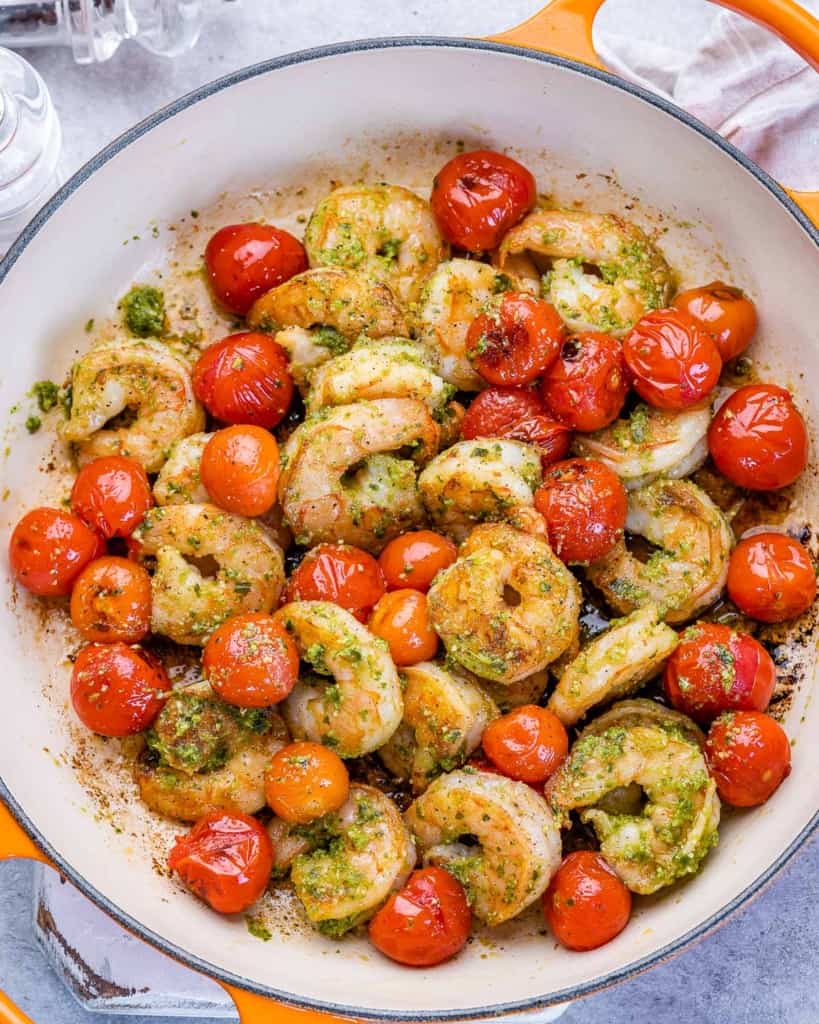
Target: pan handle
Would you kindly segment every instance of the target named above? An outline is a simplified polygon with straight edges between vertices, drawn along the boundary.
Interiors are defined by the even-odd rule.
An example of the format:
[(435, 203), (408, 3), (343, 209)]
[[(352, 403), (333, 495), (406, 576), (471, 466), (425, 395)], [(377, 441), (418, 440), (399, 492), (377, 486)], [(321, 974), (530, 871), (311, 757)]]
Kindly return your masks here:
[(316, 1011), (296, 1008), (277, 1003), (268, 998), (228, 984), (220, 981), (222, 987), (232, 999), (238, 1012), (241, 1024), (264, 1024), (273, 1020), (278, 1024), (354, 1024), (356, 1018), (340, 1017)]
[(4, 803), (0, 799), (0, 861), (10, 858), (23, 858), (36, 860), (53, 867), (49, 859), (30, 838), (15, 819)]
[(4, 1024), (33, 1024), (30, 1018), (20, 1010), (2, 990), (0, 990), (0, 1021)]
[[(604, 70), (593, 45), (592, 30), (593, 22), (604, 0), (553, 0), (522, 24), (490, 37), (490, 41), (545, 51)], [(819, 72), (819, 20), (793, 0), (711, 0), (720, 5), (745, 16), (773, 32)], [(786, 191), (813, 224), (819, 227), (819, 192)]]

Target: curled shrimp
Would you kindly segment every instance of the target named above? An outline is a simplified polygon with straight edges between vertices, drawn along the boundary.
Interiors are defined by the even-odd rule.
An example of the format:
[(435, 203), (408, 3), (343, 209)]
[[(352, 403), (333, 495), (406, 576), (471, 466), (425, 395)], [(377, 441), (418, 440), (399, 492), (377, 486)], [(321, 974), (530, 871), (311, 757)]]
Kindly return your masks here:
[(432, 625), (443, 641), (449, 658), (479, 676), (506, 685), (541, 671), (569, 647), (577, 634), (581, 592), (572, 574), (554, 554), (545, 539), (522, 532), (506, 524), (489, 524), (476, 527), (461, 547), (456, 562), (437, 575), (427, 597)]
[[(540, 897), (560, 864), (561, 846), (559, 826), (548, 804), (527, 785), (502, 776), (466, 768), (436, 778), (405, 812), (405, 819), (415, 838), (424, 862), (444, 866), (463, 883), (475, 917), (488, 925), (498, 925), (514, 917)], [(472, 845), (462, 842), (468, 836)]]
[(357, 757), (377, 749), (388, 741), (400, 724), (403, 708), (400, 681), (386, 643), (375, 636), (346, 610), (332, 603), (317, 601), (296, 601), (283, 606), (276, 615), (293, 637), (302, 658), (313, 666), (315, 673), (299, 681), (282, 706), (284, 717), (294, 736), (330, 745), (341, 757)]
[(549, 670), (545, 669), (508, 684), (500, 683), (475, 677), (477, 683), (503, 714), (522, 705), (539, 703), (549, 684), (550, 679)]
[(200, 471), (201, 458), (205, 447), (213, 434), (205, 432), (198, 432), (175, 442), (170, 448), (167, 460), (160, 471), (153, 486), (153, 493), (156, 503), (161, 506), (179, 504), (207, 504), (211, 500), (201, 480)]
[(640, 535), (658, 548), (645, 563), (629, 552), (624, 541), (620, 541), (611, 552), (587, 568), (586, 575), (603, 593), (611, 605), (625, 615), (648, 603), (657, 605), (664, 620), (673, 623), (685, 621), (716, 600), (725, 585), (733, 540), (730, 527), (720, 510), (701, 488), (689, 481), (661, 479), (643, 488), (629, 493), (626, 529), (633, 534)]
[[(210, 504), (179, 504), (150, 509), (133, 536), (141, 546), (141, 553), (156, 558), (152, 580), (151, 631), (164, 635), (181, 644), (204, 645), (212, 632), (226, 619), (241, 612), (269, 612), (278, 602), (285, 580), (282, 550), (264, 527), (256, 521), (226, 512)], [(215, 576), (202, 575), (201, 562), (209, 559), (216, 564)]]
[(422, 792), (434, 777), (462, 765), (479, 745), (486, 725), (499, 714), (497, 707), (477, 684), (432, 662), (422, 662), (402, 670), (404, 712), (401, 725), (379, 752), (381, 759), (389, 771), (398, 778), (409, 779), (415, 793)]
[[(697, 871), (718, 838), (720, 803), (700, 745), (704, 737), (690, 720), (649, 700), (622, 701), (590, 724), (573, 744), (569, 757), (547, 783), (547, 795), (558, 814), (580, 809), (580, 820), (593, 826), (601, 845), (601, 852), (631, 891), (646, 895)], [(608, 794), (638, 784), (646, 799), (645, 807), (635, 813), (612, 812), (601, 806)]]
[[(160, 342), (148, 340), (119, 340), (95, 346), (75, 363), (72, 372), (72, 398), (70, 418), (58, 427), (62, 439), (76, 446), (80, 465), (104, 455), (123, 455), (135, 459), (150, 473), (158, 471), (166, 460), (169, 446), (175, 441), (202, 430), (205, 423), (204, 410), (194, 396), (189, 367)], [(118, 416), (123, 422), (116, 424)]]
[(620, 337), (647, 311), (667, 305), (672, 295), (673, 274), (662, 253), (638, 227), (616, 215), (569, 210), (539, 210), (532, 213), (506, 235), (499, 249), (498, 265), (505, 270), (508, 257), (522, 252), (545, 258), (551, 266), (543, 281), (544, 296), (550, 300), (573, 331), (602, 330)]

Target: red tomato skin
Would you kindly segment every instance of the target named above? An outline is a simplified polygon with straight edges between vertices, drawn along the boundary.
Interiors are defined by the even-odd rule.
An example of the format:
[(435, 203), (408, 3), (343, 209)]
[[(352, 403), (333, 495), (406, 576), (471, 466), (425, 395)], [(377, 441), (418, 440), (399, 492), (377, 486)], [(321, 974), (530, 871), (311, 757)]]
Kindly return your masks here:
[(285, 589), (283, 601), (312, 600), (331, 601), (350, 611), (360, 622), (365, 623), (372, 609), (387, 590), (380, 566), (374, 557), (365, 551), (343, 543), (335, 544), (321, 544), (311, 550), (294, 571)]
[(90, 644), (81, 650), (74, 664), (71, 683), (71, 696), (74, 709), (81, 721), (93, 732), (107, 737), (120, 737), (142, 732), (150, 726), (163, 707), (170, 683), (164, 668), (159, 660), (145, 650), (118, 642), (102, 644)]
[(804, 421), (787, 390), (772, 384), (751, 384), (738, 389), (720, 408), (712, 421), (708, 435), (709, 450), (718, 470), (733, 483), (750, 490), (765, 491), (780, 489), (795, 481), (807, 465), (809, 450), (808, 434)]
[(776, 681), (776, 671), (773, 661), (761, 644), (748, 634), (737, 632), (724, 625), (699, 622), (685, 630), (680, 643), (667, 662), (664, 674), (665, 692), (675, 708), (699, 722), (707, 724), (726, 711), (752, 710), (765, 711), (770, 701)]
[(757, 315), (754, 303), (744, 295), (741, 290), (719, 281), (714, 281), (707, 285), (680, 293), (674, 299), (672, 305), (690, 316), (712, 337), (723, 361), (727, 361), (741, 354), (748, 347), (757, 329)]
[(202, 660), (203, 673), (215, 691), (224, 701), (242, 707), (267, 708), (284, 700), (293, 689), (298, 679), (299, 655), (294, 641), (281, 624), (270, 615), (262, 613), (247, 613), (233, 616), (224, 622), (211, 634), (204, 648)]
[(507, 777), (532, 785), (544, 783), (557, 769), (568, 754), (569, 742), (565, 728), (553, 712), (535, 705), (523, 705), (490, 722), (484, 731), (482, 745), (487, 758)]
[(791, 745), (785, 732), (771, 716), (755, 711), (741, 711), (720, 716), (712, 725), (706, 741), (705, 751), (710, 770), (717, 784), (718, 794), (723, 801), (737, 807), (757, 806), (767, 801), (791, 771)]
[(629, 387), (629, 378), (620, 342), (611, 336), (598, 332), (584, 332), (567, 339), (559, 355), (541, 379), (541, 395), (548, 411), (559, 421), (572, 429), (587, 432), (601, 429), (615, 420), (622, 409)]
[(71, 496), (71, 510), (105, 538), (118, 537), (127, 538), (141, 522), (145, 514), (154, 504), (150, 483), (143, 467), (133, 460), (123, 456), (103, 456), (88, 463), (82, 467), (73, 485)]
[(477, 395), (471, 403), (461, 423), (461, 434), (464, 440), (486, 437), (504, 438), (535, 444), (541, 448), (541, 457), (544, 467), (566, 456), (571, 446), (572, 430), (549, 415), (536, 392), (524, 388), (502, 387), (489, 387)]
[(212, 290), (219, 302), (229, 310), (241, 315), (246, 314), (255, 300), (265, 292), (307, 269), (308, 263), (304, 247), (296, 238), (284, 230), (258, 223), (244, 223), (224, 227), (213, 235), (206, 246), (205, 263)]
[(255, 818), (239, 812), (213, 811), (203, 816), (186, 835), (177, 838), (168, 856), (168, 865), (193, 892), (218, 912), (225, 914), (241, 913), (259, 899), (267, 885), (273, 868), (273, 847), (267, 832)]
[(471, 925), (471, 911), (462, 886), (450, 873), (438, 867), (431, 866), (414, 871), (405, 885), (398, 893), (394, 893), (369, 923), (369, 937), (379, 951), (399, 963), (410, 966), (434, 966), (452, 958), (463, 948), (469, 936)]
[(743, 538), (731, 554), (727, 582), (728, 595), (741, 612), (753, 618), (768, 623), (778, 623), (797, 617), (807, 610), (815, 599), (817, 588), (816, 569), (806, 548), (796, 540), (785, 534), (774, 532), (764, 532)]
[(480, 314), (469, 327), (466, 339), (466, 351), (478, 373), (492, 385), (517, 386), (529, 384), (542, 374), (558, 355), (565, 336), (565, 326), (555, 308), (543, 300), (536, 299), (528, 294), (509, 292), (504, 295), (497, 312)]
[(632, 903), (631, 894), (602, 856), (594, 851), (577, 851), (567, 855), (552, 880), (543, 898), (544, 913), (550, 928), (556, 939), (566, 948), (580, 952), (595, 949), (614, 939), (626, 926), (630, 918)]
[(16, 525), (9, 542), (9, 559), (12, 572), (17, 582), (35, 595), (43, 597), (65, 596), (69, 594), (77, 577), (87, 564), (106, 553), (105, 541), (78, 517), (63, 510), (44, 508), (36, 508), (26, 513)]
[(392, 591), (410, 587), (426, 594), (437, 574), (457, 560), (457, 546), (448, 538), (429, 530), (419, 530), (406, 533), (387, 544), (378, 559), (387, 590)]
[(279, 424), (286, 414), (293, 396), (294, 387), (285, 350), (269, 336), (260, 332), (244, 332), (229, 336), (210, 346), (203, 352), (192, 371), (194, 393), (215, 419), (227, 424), (246, 424), (272, 429)]

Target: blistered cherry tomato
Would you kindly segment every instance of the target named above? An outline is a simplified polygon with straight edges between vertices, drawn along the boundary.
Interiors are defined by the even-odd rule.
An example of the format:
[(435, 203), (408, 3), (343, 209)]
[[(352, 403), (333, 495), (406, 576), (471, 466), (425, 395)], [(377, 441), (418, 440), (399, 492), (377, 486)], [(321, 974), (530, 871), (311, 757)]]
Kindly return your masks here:
[(269, 429), (278, 425), (284, 417), (292, 399), (294, 387), (285, 351), (271, 337), (259, 332), (245, 332), (229, 336), (205, 349), (192, 370), (193, 389), (196, 395), (215, 419), (228, 424), (250, 424)]
[(566, 948), (576, 951), (592, 950), (612, 940), (625, 928), (630, 918), (632, 903), (631, 893), (601, 855), (593, 851), (575, 851), (564, 858), (543, 897), (543, 910), (550, 929), (557, 940)]
[(708, 436), (709, 450), (718, 470), (732, 482), (747, 489), (764, 491), (780, 489), (793, 482), (804, 471), (808, 458), (808, 436), (804, 421), (787, 390), (772, 384), (755, 384), (742, 387), (732, 394), (720, 408), (712, 421)]
[(817, 587), (815, 567), (807, 550), (801, 543), (785, 534), (774, 532), (763, 532), (744, 538), (738, 543), (731, 556), (727, 581), (728, 595), (741, 612), (762, 622), (776, 623), (797, 617), (809, 608), (815, 599)]
[(733, 630), (727, 626), (713, 623), (698, 622), (683, 632), (680, 643), (666, 664), (664, 679), (666, 693), (674, 707), (698, 721), (708, 723), (726, 710), (765, 710), (770, 702), (776, 679), (775, 665), (767, 652), (751, 635)]
[(385, 592), (385, 583), (379, 564), (373, 556), (358, 548), (341, 543), (337, 544), (320, 544), (309, 552), (292, 574), (286, 588), (285, 601), (308, 600), (330, 601), (337, 604), (351, 612), (360, 622), (366, 622), (369, 613)]
[(273, 756), (265, 776), (265, 791), (267, 803), (277, 816), (290, 823), (305, 824), (339, 809), (347, 799), (349, 791), (349, 776), (344, 763), (334, 751), (318, 743), (302, 741), (286, 745)]
[(62, 510), (47, 508), (37, 508), (26, 513), (16, 525), (9, 542), (9, 558), (12, 572), (17, 582), (36, 595), (48, 597), (68, 595), (78, 575), (87, 564), (105, 553), (105, 544), (101, 536), (93, 531), (78, 517)]
[(141, 522), (146, 512), (154, 503), (150, 485), (145, 471), (141, 465), (133, 460), (122, 456), (103, 456), (84, 465), (77, 476), (71, 494), (71, 510), (105, 538), (118, 537), (128, 537)]
[(378, 559), (388, 591), (409, 588), (424, 592), (428, 590), (437, 573), (451, 565), (457, 558), (457, 546), (448, 538), (429, 530), (420, 530), (407, 533), (389, 542)]
[(536, 392), (523, 388), (489, 387), (474, 398), (461, 422), (461, 435), (466, 440), (482, 437), (506, 438), (534, 444), (541, 448), (541, 456), (544, 466), (564, 457), (569, 451), (572, 434), (570, 429), (547, 414), (544, 404)]
[(791, 745), (785, 732), (771, 716), (757, 711), (738, 711), (724, 714), (712, 724), (706, 743), (706, 756), (721, 799), (727, 803), (739, 807), (756, 806), (766, 801), (791, 772)]
[(202, 664), (204, 674), (217, 694), (226, 702), (243, 707), (266, 707), (284, 700), (292, 690), (298, 678), (299, 656), (295, 642), (280, 622), (270, 615), (259, 613), (247, 613), (231, 617), (212, 633), (204, 648)]
[(465, 945), (471, 929), (471, 912), (464, 889), (453, 875), (441, 868), (432, 866), (414, 871), (405, 885), (398, 893), (394, 893), (369, 923), (369, 937), (379, 951), (399, 963), (411, 966), (435, 966), (455, 956)]
[(537, 195), (535, 179), (527, 169), (516, 161), (502, 154), (485, 149), (460, 154), (449, 161), (434, 178), (430, 202), (440, 230), (449, 243), (467, 251), (478, 252), (495, 248), (509, 229), (519, 222), (534, 205)]
[(244, 516), (253, 517), (262, 515), (270, 509), (276, 500), (280, 468), (278, 446), (274, 437), (262, 427), (244, 425), (228, 427), (213, 434), (203, 450), (200, 466), (201, 481), (213, 502), (222, 509)]
[(466, 338), (466, 351), (478, 373), (486, 380), (495, 385), (524, 385), (530, 383), (542, 374), (558, 355), (565, 335), (564, 324), (554, 307), (546, 302), (523, 293), (505, 293), (497, 312), (479, 314), (470, 325)]
[(746, 349), (753, 338), (757, 325), (757, 315), (754, 303), (739, 289), (717, 280), (706, 285), (679, 293), (673, 301), (673, 306), (689, 315), (712, 337), (723, 361), (734, 358)]
[(597, 332), (584, 332), (568, 339), (564, 344), (558, 357), (541, 379), (541, 393), (547, 408), (557, 419), (572, 429), (583, 431), (592, 431), (603, 428), (615, 420), (620, 413), (629, 389), (628, 376), (620, 342), (609, 335)]
[(626, 336), (623, 342), (623, 355), (633, 378), (633, 385), (638, 394), (651, 406), (667, 410), (682, 410), (701, 401), (712, 392), (718, 381), (722, 366), (722, 360), (716, 345), (710, 336), (687, 314), (676, 309), (664, 309), (646, 313)]
[(508, 777), (527, 783), (542, 783), (554, 773), (568, 753), (568, 738), (565, 727), (551, 711), (535, 705), (523, 705), (490, 722), (483, 733), (482, 744), (486, 756)]
[(74, 664), (71, 682), (71, 698), (74, 709), (81, 721), (93, 732), (110, 737), (120, 737), (144, 731), (150, 726), (161, 710), (170, 687), (169, 679), (161, 662), (147, 651), (118, 642), (103, 644), (91, 644), (81, 650)]
[(128, 644), (138, 643), (148, 634), (150, 627), (151, 605), (151, 582), (147, 571), (141, 566), (125, 558), (111, 556), (99, 558), (88, 564), (77, 577), (71, 594), (70, 611), (73, 624), (85, 640), (100, 643), (119, 641)]
[(230, 914), (243, 912), (262, 895), (269, 881), (273, 865), (273, 848), (266, 829), (254, 818), (246, 814), (219, 810), (206, 813), (186, 835), (177, 838), (168, 856), (168, 867), (177, 873), (192, 892), (220, 913)]
[(370, 631), (388, 644), (391, 656), (397, 666), (402, 667), (416, 664), (433, 658), (438, 648), (438, 637), (431, 625), (426, 595), (414, 589), (402, 589), (388, 592), (379, 600), (370, 616), (368, 624)]
[(244, 316), (257, 297), (308, 268), (306, 253), (301, 243), (288, 232), (269, 225), (254, 223), (245, 223), (225, 227), (216, 232), (208, 242), (205, 252), (205, 262), (210, 283), (214, 293), (220, 303), (233, 312)]
[(555, 553), (565, 562), (593, 562), (609, 552), (623, 536), (627, 511), (627, 496), (622, 483), (615, 473), (601, 462), (584, 458), (573, 458), (553, 465), (545, 472), (542, 485), (535, 493), (535, 506), (545, 519), (549, 542)]

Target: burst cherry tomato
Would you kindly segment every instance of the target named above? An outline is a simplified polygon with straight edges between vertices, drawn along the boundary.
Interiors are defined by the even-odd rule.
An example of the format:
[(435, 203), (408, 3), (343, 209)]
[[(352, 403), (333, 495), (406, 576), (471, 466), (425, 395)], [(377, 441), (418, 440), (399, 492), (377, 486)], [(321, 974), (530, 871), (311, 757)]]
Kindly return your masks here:
[(478, 252), (495, 248), (509, 229), (519, 222), (534, 205), (537, 195), (535, 179), (525, 167), (503, 154), (486, 150), (479, 150), (458, 155), (446, 164), (434, 179), (430, 202), (441, 232), (450, 243), (464, 250)]
[(202, 662), (203, 672), (215, 691), (226, 702), (243, 707), (266, 707), (282, 701), (291, 692), (298, 678), (299, 664), (298, 650), (291, 636), (273, 616), (261, 613), (247, 613), (231, 617), (212, 634), (205, 645)]
[(385, 584), (379, 564), (370, 554), (353, 546), (341, 544), (321, 544), (311, 550), (293, 572), (286, 588), (285, 601), (316, 600), (333, 602), (350, 611), (360, 622), (365, 622), (371, 610), (385, 592)]
[(145, 471), (141, 465), (133, 460), (122, 456), (105, 456), (93, 460), (82, 467), (75, 481), (71, 495), (71, 510), (105, 538), (118, 537), (128, 537), (140, 523), (148, 509), (154, 505), (150, 484)]
[(534, 391), (520, 388), (489, 387), (474, 398), (461, 422), (461, 433), (465, 441), (480, 437), (508, 438), (538, 445), (541, 449), (541, 457), (544, 466), (564, 457), (569, 451), (572, 435), (570, 429), (547, 414), (542, 401)]
[(568, 753), (568, 738), (565, 728), (558, 718), (550, 711), (535, 705), (524, 705), (489, 723), (483, 734), (482, 745), (486, 756), (508, 777), (527, 783), (542, 783), (553, 774)]
[(741, 539), (730, 558), (727, 586), (729, 597), (744, 614), (763, 622), (776, 623), (797, 617), (809, 608), (817, 594), (816, 571), (807, 549), (797, 541), (785, 534), (774, 532), (763, 532)]
[(399, 963), (411, 966), (435, 966), (455, 956), (465, 945), (471, 929), (471, 911), (463, 887), (450, 873), (438, 867), (430, 866), (413, 872), (406, 884), (398, 893), (394, 893), (369, 923), (369, 937), (379, 951)]
[(700, 622), (686, 629), (678, 646), (666, 664), (664, 679), (666, 693), (674, 707), (698, 721), (708, 723), (726, 710), (765, 710), (770, 702), (776, 679), (775, 665), (763, 647), (749, 634), (737, 632), (724, 625)]
[(543, 897), (543, 909), (548, 924), (555, 938), (566, 948), (576, 951), (587, 951), (601, 946), (615, 938), (626, 926), (630, 918), (632, 903), (631, 893), (600, 854), (592, 851), (576, 851), (565, 856)]
[(308, 261), (302, 244), (288, 232), (269, 225), (253, 223), (226, 226), (216, 232), (208, 242), (205, 252), (205, 260), (208, 276), (215, 296), (228, 309), (241, 315), (246, 313), (257, 297), (308, 268)]
[(330, 749), (318, 743), (303, 741), (287, 745), (274, 755), (265, 775), (265, 791), (267, 803), (278, 817), (293, 824), (305, 824), (339, 809), (347, 799), (349, 791), (349, 776), (343, 761)]
[(757, 325), (757, 315), (754, 303), (739, 289), (717, 280), (707, 285), (682, 292), (673, 300), (673, 306), (691, 316), (703, 330), (712, 337), (723, 361), (734, 358), (746, 349), (753, 338)]
[(552, 465), (544, 475), (543, 483), (535, 495), (535, 506), (546, 520), (549, 543), (557, 555), (565, 562), (593, 562), (608, 553), (623, 536), (627, 511), (627, 496), (619, 477), (603, 463), (591, 459), (574, 458)]
[(780, 489), (793, 482), (805, 468), (808, 458), (808, 437), (805, 424), (788, 391), (775, 385), (761, 384), (741, 387), (720, 407), (711, 424), (708, 436), (709, 450), (718, 470), (732, 482), (747, 489), (764, 491)]
[(193, 368), (192, 377), (195, 394), (215, 419), (228, 424), (250, 424), (269, 429), (278, 425), (285, 416), (293, 395), (293, 383), (285, 351), (271, 338), (261, 332), (244, 332), (226, 337), (205, 350)]
[(755, 806), (765, 802), (791, 772), (791, 747), (787, 736), (779, 724), (770, 716), (757, 711), (738, 711), (721, 716), (711, 726), (706, 743), (706, 753), (709, 766), (716, 782), (720, 798), (729, 804), (739, 807)]
[(378, 559), (388, 591), (409, 588), (424, 592), (428, 590), (437, 573), (452, 564), (457, 558), (457, 546), (448, 538), (427, 529), (407, 533), (389, 542)]
[(278, 446), (275, 439), (268, 431), (259, 426), (230, 426), (215, 433), (206, 444), (201, 458), (200, 473), (202, 483), (215, 504), (228, 511), (250, 517), (263, 515), (275, 504), (280, 469)]
[(505, 293), (497, 312), (480, 314), (470, 325), (466, 339), (466, 351), (478, 373), (486, 380), (495, 385), (522, 385), (530, 383), (542, 374), (558, 355), (565, 335), (565, 327), (556, 310), (548, 303), (523, 293)]
[(15, 527), (9, 542), (9, 558), (12, 572), (17, 582), (36, 595), (48, 597), (69, 595), (76, 578), (87, 564), (105, 553), (105, 544), (102, 538), (94, 532), (78, 517), (62, 510), (47, 508), (36, 508), (25, 514)]
[(71, 596), (70, 609), (72, 622), (85, 640), (100, 643), (120, 641), (126, 644), (138, 643), (148, 634), (150, 627), (151, 605), (151, 582), (147, 571), (139, 565), (125, 558), (111, 556), (97, 559), (85, 567), (76, 579)]
[(560, 421), (572, 429), (584, 431), (592, 431), (603, 428), (615, 420), (620, 413), (629, 389), (628, 376), (621, 345), (614, 337), (598, 332), (584, 332), (570, 338), (565, 342), (557, 359), (545, 373), (541, 383), (541, 394), (548, 410)]
[(623, 352), (626, 363), (633, 377), (634, 388), (649, 405), (666, 410), (681, 410), (699, 402), (709, 395), (717, 384), (722, 367), (722, 360), (716, 345), (710, 336), (687, 314), (676, 309), (665, 309), (651, 312), (642, 317), (623, 340)]
[(379, 600), (370, 617), (368, 625), (370, 631), (388, 644), (391, 656), (397, 666), (402, 667), (416, 664), (433, 658), (438, 648), (438, 637), (431, 625), (426, 595), (414, 589), (402, 589), (388, 592)]
[(230, 914), (243, 912), (263, 894), (271, 875), (273, 864), (273, 847), (267, 831), (256, 819), (243, 813), (218, 810), (205, 814), (186, 835), (178, 837), (168, 856), (168, 865), (196, 895), (220, 913)]
[(71, 698), (74, 709), (81, 721), (93, 732), (110, 737), (120, 737), (144, 731), (150, 726), (161, 710), (170, 687), (169, 679), (161, 662), (147, 651), (118, 642), (103, 644), (91, 644), (81, 650), (74, 664), (71, 682)]

